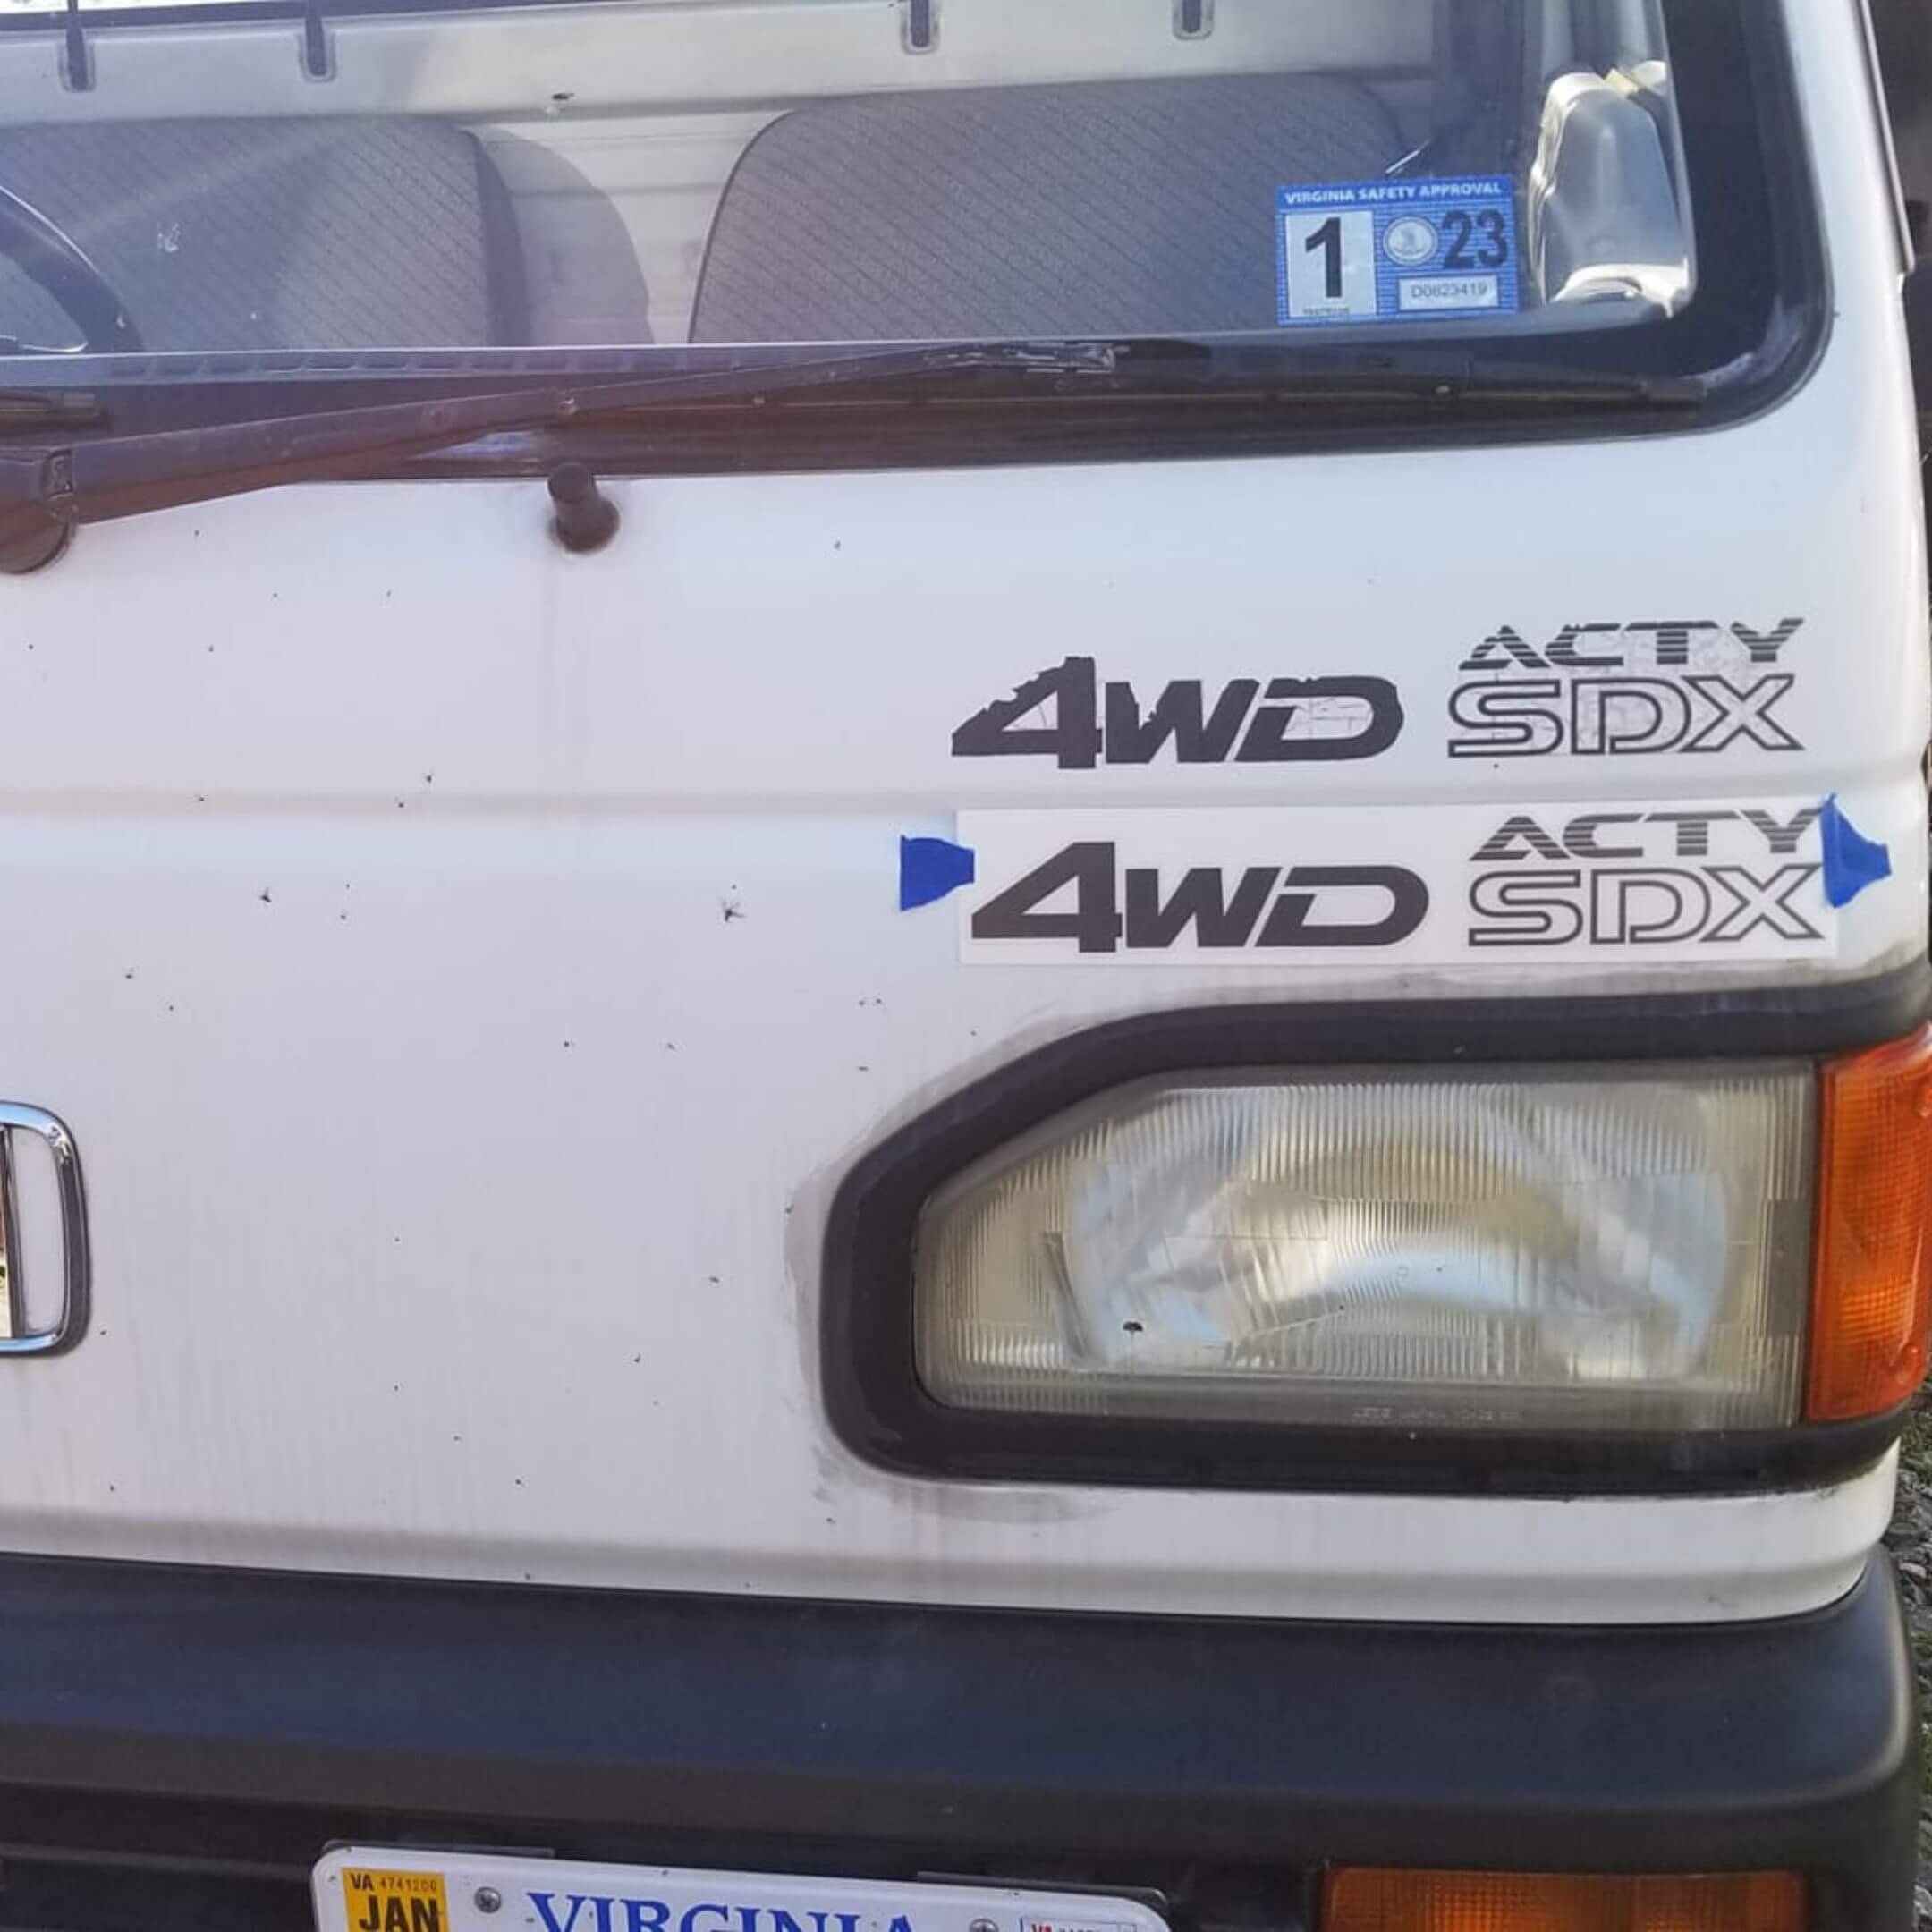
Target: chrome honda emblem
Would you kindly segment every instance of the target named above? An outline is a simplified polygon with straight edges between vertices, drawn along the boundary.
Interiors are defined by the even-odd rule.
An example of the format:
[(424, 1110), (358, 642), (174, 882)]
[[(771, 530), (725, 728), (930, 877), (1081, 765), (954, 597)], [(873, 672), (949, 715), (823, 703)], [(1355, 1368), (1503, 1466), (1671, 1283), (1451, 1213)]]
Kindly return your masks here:
[[(54, 1114), (25, 1104), (0, 1102), (0, 1311), (4, 1311), (5, 1334), (0, 1336), (0, 1355), (51, 1356), (74, 1348), (86, 1335), (89, 1316), (90, 1271), (84, 1191), (77, 1148), (68, 1127)], [(60, 1221), (62, 1296), (58, 1316), (53, 1326), (35, 1330), (30, 1326), (20, 1226), (14, 1137), (31, 1133), (44, 1145), (52, 1160)]]

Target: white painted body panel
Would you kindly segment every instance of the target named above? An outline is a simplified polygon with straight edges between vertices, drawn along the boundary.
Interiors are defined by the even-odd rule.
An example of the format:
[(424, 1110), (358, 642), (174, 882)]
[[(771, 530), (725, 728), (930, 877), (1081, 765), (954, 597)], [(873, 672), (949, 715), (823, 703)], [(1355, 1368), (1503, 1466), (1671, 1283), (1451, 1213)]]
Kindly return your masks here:
[[(0, 593), (1, 1090), (62, 1114), (86, 1160), (97, 1267), (94, 1333), (60, 1360), (0, 1364), (0, 1545), (21, 1550), (610, 1586), (1254, 1615), (1653, 1623), (1791, 1614), (1848, 1589), (1886, 1518), (1892, 1464), (1818, 1494), (1581, 1503), (936, 1485), (870, 1470), (834, 1441), (817, 1387), (818, 1250), (829, 1195), (858, 1154), (946, 1093), (1024, 1050), (1107, 1018), (1206, 1001), (1650, 990), (1867, 978), (1925, 952), (1926, 590), (1891, 207), (1850, 9), (1792, 10), (1837, 294), (1830, 346), (1808, 385), (1764, 418), (1699, 436), (1417, 454), (618, 483), (624, 530), (604, 555), (568, 558), (547, 542), (539, 483), (464, 481), (301, 487), (89, 530), (62, 565)], [(962, 964), (952, 909), (895, 910), (900, 835), (951, 835), (962, 810), (1198, 806), (1347, 807), (1433, 851), (1442, 807), (1600, 801), (1843, 800), (1860, 826), (1890, 842), (1894, 874), (1841, 913), (1835, 952), (1807, 962), (1498, 964), (1472, 956), (1383, 968), (1350, 954), (1292, 967)], [(1804, 750), (1628, 760), (1451, 761), (1445, 716), (1459, 660), (1503, 623), (1535, 640), (1596, 615), (1805, 626), (1790, 648)], [(952, 730), (1024, 678), (1076, 651), (1134, 683), (1373, 672), (1399, 682), (1410, 727), (1384, 758), (1352, 767), (1057, 770), (1042, 759), (953, 761)]]

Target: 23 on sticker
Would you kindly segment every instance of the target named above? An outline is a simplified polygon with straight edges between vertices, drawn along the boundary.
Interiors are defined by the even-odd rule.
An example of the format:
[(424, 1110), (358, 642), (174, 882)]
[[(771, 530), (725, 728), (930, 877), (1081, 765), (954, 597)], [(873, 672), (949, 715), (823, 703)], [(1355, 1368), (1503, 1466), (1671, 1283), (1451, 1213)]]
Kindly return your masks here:
[(350, 1868), (343, 1871), (344, 1894), (352, 1932), (448, 1932), (449, 1923), (445, 1877), (439, 1872), (398, 1871)]

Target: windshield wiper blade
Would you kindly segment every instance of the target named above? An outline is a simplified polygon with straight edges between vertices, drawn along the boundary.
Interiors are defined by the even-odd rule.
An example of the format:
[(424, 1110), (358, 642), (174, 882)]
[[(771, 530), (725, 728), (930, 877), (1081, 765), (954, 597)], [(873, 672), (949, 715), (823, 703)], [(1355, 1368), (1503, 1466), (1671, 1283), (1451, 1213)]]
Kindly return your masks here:
[(1709, 399), (1710, 383), (1703, 377), (1657, 377), (1633, 371), (1597, 370), (1571, 363), (1403, 346), (1334, 349), (1175, 339), (1121, 344), (1119, 366), (1123, 386), (1132, 386), (1138, 372), (1159, 373), (1173, 384), (1199, 390), (1247, 390), (1296, 402), (1433, 403), (1470, 406), (1600, 405), (1671, 409), (1695, 406)]
[[(62, 553), (77, 527), (301, 482), (352, 479), (380, 470), (392, 462), (445, 450), (493, 435), (561, 428), (670, 405), (757, 402), (767, 397), (864, 386), (911, 391), (981, 370), (1021, 377), (1083, 378), (1114, 374), (1117, 352), (1107, 343), (1016, 343), (851, 352), (712, 369), (534, 386), (506, 392), (450, 396), (87, 440), (65, 447), (0, 447), (0, 571), (18, 574), (38, 568)], [(38, 419), (64, 424), (98, 419), (55, 412)]]
[(1679, 408), (1698, 406), (1709, 400), (1710, 386), (1704, 377), (1657, 377), (1633, 371), (1596, 370), (1572, 365), (1470, 357), (1460, 367), (1438, 373), (1415, 370), (1412, 378), (1419, 386), (1432, 385), (1431, 393), (1441, 400), (1476, 404), (1624, 404), (1640, 408)]

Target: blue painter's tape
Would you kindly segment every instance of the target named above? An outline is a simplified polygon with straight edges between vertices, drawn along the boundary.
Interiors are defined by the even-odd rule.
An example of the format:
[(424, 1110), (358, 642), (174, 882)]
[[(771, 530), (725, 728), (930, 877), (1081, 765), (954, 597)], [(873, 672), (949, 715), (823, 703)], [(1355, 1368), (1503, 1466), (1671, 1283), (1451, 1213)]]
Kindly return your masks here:
[(901, 837), (900, 911), (911, 911), (937, 902), (975, 881), (975, 853), (970, 849), (944, 839)]
[(1829, 904), (1835, 909), (1850, 905), (1866, 888), (1892, 876), (1892, 867), (1888, 846), (1861, 835), (1845, 817), (1835, 795), (1826, 800), (1820, 812), (1819, 824), (1823, 852), (1825, 893)]

